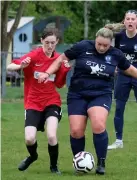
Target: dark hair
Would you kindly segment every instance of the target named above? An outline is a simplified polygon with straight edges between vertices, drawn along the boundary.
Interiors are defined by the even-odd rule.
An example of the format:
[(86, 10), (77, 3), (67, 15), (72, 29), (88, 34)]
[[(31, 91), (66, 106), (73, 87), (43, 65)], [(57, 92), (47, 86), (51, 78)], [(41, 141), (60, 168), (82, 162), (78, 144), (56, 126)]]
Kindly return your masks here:
[(57, 40), (58, 39), (60, 38), (60, 34), (58, 29), (56, 28), (45, 28), (42, 34), (41, 38), (44, 39), (49, 36), (53, 36), (52, 35), (56, 36)]

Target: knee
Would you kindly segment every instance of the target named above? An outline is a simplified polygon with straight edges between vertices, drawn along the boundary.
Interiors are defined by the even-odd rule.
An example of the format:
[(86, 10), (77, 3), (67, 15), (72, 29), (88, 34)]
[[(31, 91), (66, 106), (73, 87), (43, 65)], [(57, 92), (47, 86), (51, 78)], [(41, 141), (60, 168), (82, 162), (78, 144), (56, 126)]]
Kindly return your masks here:
[(84, 131), (78, 128), (74, 128), (72, 129), (71, 129), (70, 133), (72, 137), (76, 138), (80, 138), (84, 136)]
[(97, 123), (93, 124), (92, 129), (93, 129), (93, 133), (98, 133), (96, 134), (104, 132), (106, 128), (106, 127), (105, 123), (101, 122), (95, 122)]
[(25, 143), (28, 145), (33, 145), (36, 141), (36, 140), (35, 136), (26, 136), (25, 139)]
[(49, 135), (48, 138), (48, 142), (50, 145), (54, 145), (57, 144), (57, 139), (56, 135)]

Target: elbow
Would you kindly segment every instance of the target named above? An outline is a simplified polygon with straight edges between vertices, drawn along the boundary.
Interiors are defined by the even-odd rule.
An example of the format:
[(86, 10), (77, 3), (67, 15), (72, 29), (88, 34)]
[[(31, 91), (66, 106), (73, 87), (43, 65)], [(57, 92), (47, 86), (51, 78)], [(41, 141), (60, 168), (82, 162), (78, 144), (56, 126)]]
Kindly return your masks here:
[(9, 71), (12, 71), (11, 65), (8, 65), (6, 69)]

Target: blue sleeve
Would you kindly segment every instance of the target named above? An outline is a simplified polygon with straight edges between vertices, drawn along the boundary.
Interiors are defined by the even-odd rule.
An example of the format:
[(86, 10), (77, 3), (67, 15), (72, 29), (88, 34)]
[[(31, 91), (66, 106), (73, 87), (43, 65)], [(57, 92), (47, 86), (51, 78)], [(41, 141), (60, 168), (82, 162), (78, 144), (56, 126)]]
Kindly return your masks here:
[(115, 36), (115, 47), (119, 49), (120, 45), (120, 33), (116, 33)]
[(130, 66), (130, 62), (127, 60), (122, 52), (120, 52), (119, 59), (118, 68), (122, 70), (127, 70)]
[(70, 60), (73, 60), (77, 58), (82, 52), (85, 47), (85, 42), (84, 44), (82, 40), (81, 42), (79, 42), (74, 45), (69, 49), (64, 52), (65, 56)]

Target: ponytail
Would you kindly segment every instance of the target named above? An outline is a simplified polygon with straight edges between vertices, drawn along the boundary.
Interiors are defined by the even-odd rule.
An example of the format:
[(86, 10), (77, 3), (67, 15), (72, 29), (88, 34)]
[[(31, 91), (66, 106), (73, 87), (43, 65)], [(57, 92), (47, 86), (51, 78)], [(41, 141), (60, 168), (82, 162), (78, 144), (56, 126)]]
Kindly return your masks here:
[(118, 32), (124, 29), (125, 29), (125, 25), (122, 23), (115, 23), (111, 24), (107, 24), (106, 23), (105, 28), (107, 28), (113, 31), (114, 32)]

